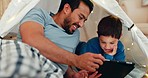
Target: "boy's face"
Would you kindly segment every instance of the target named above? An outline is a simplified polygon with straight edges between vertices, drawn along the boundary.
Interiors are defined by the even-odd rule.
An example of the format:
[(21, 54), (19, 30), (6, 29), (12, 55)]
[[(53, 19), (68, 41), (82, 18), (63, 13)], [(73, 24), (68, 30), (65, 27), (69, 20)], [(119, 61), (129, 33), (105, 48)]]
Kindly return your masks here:
[(100, 36), (99, 39), (101, 48), (103, 49), (106, 54), (108, 54), (112, 53), (114, 48), (116, 47), (118, 43), (118, 39), (114, 38), (110, 36)]

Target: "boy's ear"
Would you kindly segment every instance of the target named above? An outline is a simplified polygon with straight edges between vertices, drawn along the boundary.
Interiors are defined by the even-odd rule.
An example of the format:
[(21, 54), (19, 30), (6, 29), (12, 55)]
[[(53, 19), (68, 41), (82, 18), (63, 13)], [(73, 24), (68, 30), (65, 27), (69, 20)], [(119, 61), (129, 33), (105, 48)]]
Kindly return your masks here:
[(98, 35), (98, 30), (97, 33)]
[(121, 32), (120, 39), (122, 35), (122, 34)]

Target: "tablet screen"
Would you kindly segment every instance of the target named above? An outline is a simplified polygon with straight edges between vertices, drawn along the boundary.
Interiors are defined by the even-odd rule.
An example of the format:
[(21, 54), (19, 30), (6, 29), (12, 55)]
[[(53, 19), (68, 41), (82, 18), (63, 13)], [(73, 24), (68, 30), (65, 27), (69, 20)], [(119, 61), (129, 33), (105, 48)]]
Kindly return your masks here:
[(99, 69), (97, 69), (99, 73), (103, 74), (102, 75), (100, 78), (123, 78), (134, 69), (134, 66), (135, 64), (131, 62), (127, 62), (115, 61), (107, 60), (105, 61), (104, 61), (103, 65), (101, 65)]

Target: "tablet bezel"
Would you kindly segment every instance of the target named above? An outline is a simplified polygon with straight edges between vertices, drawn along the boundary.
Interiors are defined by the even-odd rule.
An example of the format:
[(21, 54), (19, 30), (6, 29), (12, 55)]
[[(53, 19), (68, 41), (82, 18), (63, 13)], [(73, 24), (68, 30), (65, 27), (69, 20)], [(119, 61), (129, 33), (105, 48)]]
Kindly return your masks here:
[(111, 60), (106, 60), (105, 62), (104, 60), (103, 66), (102, 64), (98, 70), (97, 68), (98, 73), (99, 73), (103, 75), (99, 78), (123, 78), (135, 68), (135, 66), (134, 68), (135, 63), (131, 62), (115, 61)]

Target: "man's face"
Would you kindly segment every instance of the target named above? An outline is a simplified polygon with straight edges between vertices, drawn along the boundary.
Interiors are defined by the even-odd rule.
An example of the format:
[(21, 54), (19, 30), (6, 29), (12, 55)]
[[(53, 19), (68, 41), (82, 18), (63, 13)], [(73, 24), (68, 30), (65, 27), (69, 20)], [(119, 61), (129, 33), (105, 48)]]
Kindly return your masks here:
[(68, 14), (67, 18), (64, 19), (64, 25), (62, 26), (63, 28), (66, 32), (66, 33), (71, 34), (73, 34), (75, 30), (79, 28), (79, 27), (83, 27), (84, 23), (87, 19), (89, 14), (90, 14), (89, 7), (86, 5), (81, 1), (79, 7), (72, 12)]
[(118, 39), (114, 38), (110, 36), (101, 36), (99, 37), (100, 45), (101, 47), (106, 54), (108, 54), (114, 51), (113, 50), (114, 46), (117, 46), (118, 42)]

